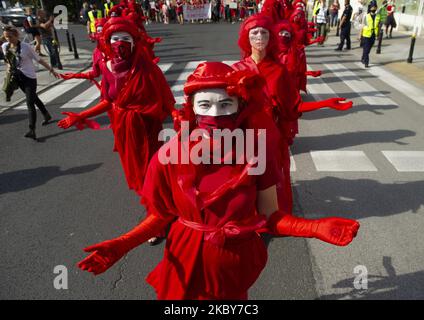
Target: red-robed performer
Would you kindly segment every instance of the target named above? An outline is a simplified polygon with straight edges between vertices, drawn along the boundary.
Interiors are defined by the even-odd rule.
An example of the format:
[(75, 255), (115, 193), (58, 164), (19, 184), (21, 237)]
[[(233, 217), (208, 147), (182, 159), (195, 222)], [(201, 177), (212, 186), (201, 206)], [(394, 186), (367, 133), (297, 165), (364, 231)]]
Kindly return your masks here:
[[(163, 259), (146, 279), (156, 289), (157, 299), (247, 299), (247, 292), (259, 276), (267, 262), (267, 250), (258, 232), (263, 231), (278, 235), (316, 238), (335, 245), (344, 246), (350, 243), (358, 231), (359, 223), (353, 220), (342, 218), (328, 218), (312, 220), (294, 217), (278, 209), (276, 187), (281, 171), (276, 162), (274, 139), (279, 138), (273, 123), (261, 109), (263, 93), (260, 88), (261, 78), (248, 71), (235, 72), (231, 67), (219, 62), (201, 63), (187, 81), (184, 88), (186, 96), (185, 114), (190, 124), (190, 129), (185, 135), (183, 129), (155, 155), (150, 163), (143, 191), (143, 198), (148, 209), (151, 214), (135, 228), (122, 236), (85, 248), (91, 254), (77, 264), (80, 268), (96, 275), (103, 273), (127, 253), (147, 240), (170, 222), (175, 220), (168, 235)], [(258, 129), (265, 129), (266, 157), (266, 169), (262, 174), (250, 175), (248, 170), (254, 167), (245, 155), (245, 161), (237, 164), (210, 164), (190, 162), (173, 164), (165, 164), (160, 151), (183, 147), (191, 155), (200, 143), (211, 144), (213, 150), (217, 140), (213, 134), (217, 129), (239, 129), (245, 133), (249, 129), (256, 129), (256, 142), (260, 144)], [(228, 154), (237, 154), (234, 143)], [(205, 156), (212, 157), (206, 151)]]
[(281, 158), (284, 175), (279, 196), (281, 208), (287, 212), (291, 212), (292, 206), (292, 198), (290, 178), (290, 161), (289, 146), (292, 142), (297, 130), (296, 122), (302, 112), (306, 112), (315, 110), (326, 107), (342, 110), (348, 109), (352, 106), (352, 102), (343, 103), (344, 98), (335, 98), (314, 102), (303, 102), (298, 91), (293, 82), (285, 66), (280, 63), (279, 56), (280, 49), (278, 36), (272, 21), (268, 16), (259, 14), (249, 17), (241, 26), (238, 44), (242, 52), (242, 60), (234, 64), (233, 67), (238, 70), (248, 70), (260, 74), (266, 81), (264, 92), (267, 99), (265, 110), (274, 120), (281, 134), (280, 145)]
[(102, 43), (102, 35), (103, 27), (107, 20), (106, 18), (100, 18), (95, 20), (96, 33), (94, 34), (90, 33), (90, 37), (97, 42), (97, 45), (93, 52), (92, 57), (92, 68), (90, 71), (79, 73), (68, 73), (60, 74), (60, 77), (65, 80), (74, 79), (87, 79), (91, 81), (100, 89), (100, 86), (97, 81), (94, 80), (99, 77), (100, 77), (102, 68), (101, 65), (105, 63), (105, 55), (102, 51), (103, 44)]
[(102, 76), (101, 90), (103, 100), (95, 106), (80, 113), (66, 113), (68, 117), (60, 121), (58, 125), (65, 129), (75, 125), (85, 124), (86, 119), (108, 111), (112, 112), (112, 124), (115, 140), (115, 148), (119, 154), (129, 188), (141, 195), (145, 175), (150, 158), (159, 148), (161, 144), (158, 140), (158, 135), (162, 128), (162, 123), (166, 117), (171, 115), (175, 102), (171, 91), (161, 70), (151, 59), (148, 46), (143, 38), (143, 34), (138, 28), (136, 23), (130, 19), (123, 17), (111, 17), (104, 26), (103, 30), (107, 61), (100, 65)]

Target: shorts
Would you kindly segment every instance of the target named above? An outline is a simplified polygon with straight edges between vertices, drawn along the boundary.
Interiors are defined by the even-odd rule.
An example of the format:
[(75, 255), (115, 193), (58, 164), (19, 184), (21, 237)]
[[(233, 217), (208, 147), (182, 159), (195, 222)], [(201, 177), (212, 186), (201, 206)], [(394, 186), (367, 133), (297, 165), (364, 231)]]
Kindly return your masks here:
[(388, 15), (385, 23), (386, 26), (392, 26), (394, 28), (398, 27), (397, 26), (395, 19), (393, 15)]

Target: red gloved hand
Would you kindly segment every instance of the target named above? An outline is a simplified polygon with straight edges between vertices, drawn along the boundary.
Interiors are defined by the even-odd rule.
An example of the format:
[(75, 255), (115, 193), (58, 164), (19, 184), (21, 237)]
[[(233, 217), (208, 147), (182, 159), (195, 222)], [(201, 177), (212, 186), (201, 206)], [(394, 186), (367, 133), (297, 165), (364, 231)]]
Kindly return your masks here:
[(320, 37), (315, 38), (317, 39), (312, 40), (307, 44), (310, 45), (317, 43), (322, 43), (325, 39), (325, 37), (324, 36), (320, 36)]
[(79, 114), (72, 112), (62, 112), (62, 114), (68, 116), (58, 122), (58, 126), (64, 129), (66, 129), (74, 125), (82, 120), (81, 116)]
[(114, 239), (105, 241), (95, 245), (87, 247), (83, 251), (93, 253), (78, 263), (78, 267), (89, 272), (93, 272), (94, 276), (104, 272), (123, 257), (129, 251), (145, 242), (163, 230), (172, 219), (163, 219), (155, 215), (151, 214), (132, 230), (124, 235)]
[(185, 111), (176, 109), (172, 111), (172, 116), (174, 123), (174, 129), (175, 131), (179, 131), (181, 128), (181, 122), (185, 120), (184, 117), (184, 112)]
[(321, 101), (321, 104), (326, 106), (327, 107), (338, 110), (342, 111), (350, 109), (353, 105), (353, 101), (341, 102), (346, 100), (346, 98), (331, 98), (326, 100)]
[(59, 74), (60, 77), (65, 80), (74, 79), (93, 79), (93, 78), (90, 72), (85, 73), (69, 73)]
[(327, 107), (330, 108), (343, 111), (344, 110), (350, 109), (352, 107), (353, 103), (352, 101), (344, 102), (340, 102), (347, 100), (344, 98), (331, 98), (326, 100), (311, 102), (301, 102), (298, 107), (298, 112), (308, 112), (316, 110)]
[(321, 70), (317, 70), (315, 71), (306, 71), (306, 76), (318, 77), (322, 75), (322, 71)]
[(275, 235), (286, 236), (290, 236), (312, 238), (316, 238), (329, 243), (340, 246), (345, 246), (349, 244), (357, 234), (360, 225), (357, 221), (349, 219), (335, 217), (311, 220), (296, 217), (292, 215), (286, 214), (280, 211), (277, 211), (272, 214), (268, 220), (268, 230)]

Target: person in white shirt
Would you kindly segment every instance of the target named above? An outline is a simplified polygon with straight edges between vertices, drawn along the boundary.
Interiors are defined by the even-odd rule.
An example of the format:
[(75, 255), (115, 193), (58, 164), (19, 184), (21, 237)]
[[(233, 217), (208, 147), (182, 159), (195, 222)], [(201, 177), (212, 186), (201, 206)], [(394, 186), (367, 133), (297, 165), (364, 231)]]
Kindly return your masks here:
[[(318, 30), (318, 37), (322, 36), (325, 40), (327, 34), (327, 24), (329, 20), (329, 11), (325, 0), (320, 0), (319, 8), (317, 12), (316, 18)], [(323, 45), (324, 41), (320, 42), (319, 41), (319, 45)]]
[(45, 106), (36, 93), (37, 86), (36, 71), (32, 60), (36, 61), (47, 69), (57, 78), (60, 77), (49, 64), (43, 60), (39, 56), (30, 45), (19, 40), (19, 33), (17, 29), (11, 26), (6, 26), (4, 29), (3, 35), (7, 42), (2, 44), (2, 50), (5, 57), (5, 61), (8, 67), (8, 71), (13, 73), (19, 88), (25, 93), (29, 116), (29, 131), (24, 136), (36, 140), (35, 128), (36, 122), (36, 105), (45, 118), (41, 125), (47, 125), (52, 118)]

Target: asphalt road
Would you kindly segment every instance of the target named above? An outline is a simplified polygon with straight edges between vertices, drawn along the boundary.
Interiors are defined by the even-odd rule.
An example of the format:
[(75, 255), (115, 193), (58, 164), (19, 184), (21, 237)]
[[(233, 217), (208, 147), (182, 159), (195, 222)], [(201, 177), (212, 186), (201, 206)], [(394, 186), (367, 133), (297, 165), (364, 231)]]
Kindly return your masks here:
[[(325, 70), (322, 80), (311, 79), (311, 94), (305, 100), (330, 97), (335, 93), (353, 100), (356, 106), (343, 114), (329, 109), (303, 115), (300, 133), (292, 149), (295, 166), (292, 177), (294, 189), (296, 214), (311, 218), (338, 215), (358, 219), (362, 225), (358, 236), (350, 247), (338, 248), (313, 240), (289, 238), (267, 239), (269, 256), (267, 267), (249, 293), (250, 299), (275, 299), (424, 298), (424, 237), (421, 231), (424, 226), (424, 169), (419, 171), (422, 160), (407, 159), (403, 163), (414, 171), (404, 172), (390, 163), (382, 151), (424, 151), (423, 106), (406, 94), (407, 89), (388, 87), (384, 78), (375, 76), (357, 65), (359, 49), (340, 54), (333, 51), (331, 46), (310, 48), (308, 55), (311, 68)], [(84, 257), (83, 247), (125, 233), (144, 217), (145, 211), (135, 194), (128, 190), (117, 154), (112, 152), (113, 138), (110, 130), (92, 131), (63, 130), (53, 125), (38, 128), (39, 143), (22, 138), (28, 125), (25, 111), (14, 109), (0, 115), (0, 257), (0, 299), (155, 299), (154, 290), (143, 280), (161, 259), (164, 243), (154, 247), (145, 245), (132, 251), (120, 262), (102, 276), (95, 277), (76, 268), (76, 263)], [(160, 36), (164, 38), (155, 50), (166, 69), (165, 76), (175, 91), (184, 82), (181, 74), (190, 70), (187, 64), (196, 61), (233, 61), (239, 58), (237, 39), (239, 25), (223, 24), (216, 25), (150, 25), (147, 29), (152, 36)], [(61, 119), (60, 107), (91, 87), (89, 83), (79, 83), (75, 87), (54, 98), (47, 106), (56, 119)], [(68, 290), (54, 289), (54, 267), (62, 264), (68, 268)], [(368, 273), (368, 290), (354, 289), (354, 268), (359, 265), (366, 266)], [(88, 49), (94, 46), (85, 38), (82, 26), (71, 26), (71, 32), (75, 33), (79, 46)], [(107, 116), (97, 118), (102, 125), (107, 126)], [(326, 155), (315, 151), (330, 151)]]

